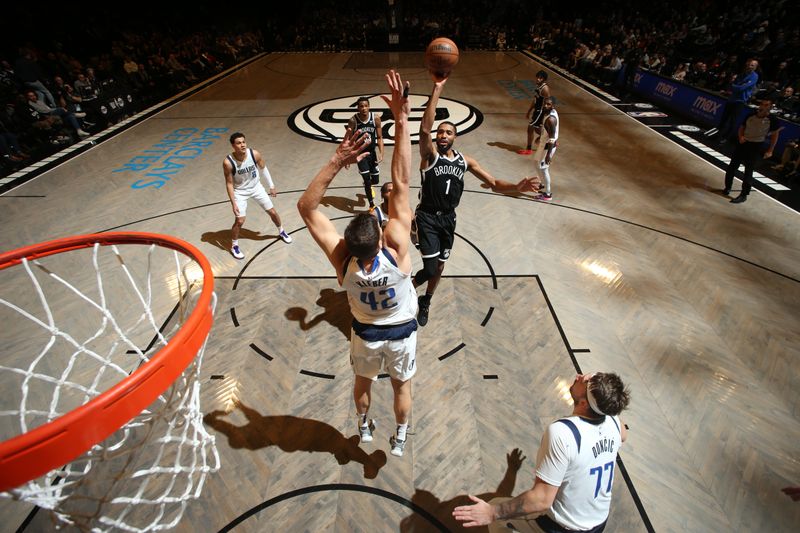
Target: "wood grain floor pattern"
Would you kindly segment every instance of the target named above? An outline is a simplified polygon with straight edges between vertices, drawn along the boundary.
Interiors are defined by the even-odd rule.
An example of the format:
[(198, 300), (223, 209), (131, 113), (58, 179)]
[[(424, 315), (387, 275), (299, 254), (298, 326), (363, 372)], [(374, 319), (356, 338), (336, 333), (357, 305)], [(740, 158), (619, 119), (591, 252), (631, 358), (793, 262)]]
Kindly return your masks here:
[[(432, 306), (430, 323), (419, 332), (411, 437), (403, 458), (390, 457), (388, 439), (394, 428), (390, 381), (381, 377), (373, 387), (374, 442), (357, 442), (348, 355), (349, 321), (346, 298), (333, 279), (333, 270), (303, 227), (294, 204), (336, 145), (298, 135), (287, 126), (288, 117), (303, 106), (333, 98), (382, 92), (386, 67), (396, 65), (412, 84), (412, 94), (430, 94), (421, 54), (341, 54), (271, 54), (0, 198), (0, 230), (4, 250), (65, 235), (116, 229), (167, 233), (196, 244), (212, 263), (219, 302), (203, 368), (203, 402), (206, 426), (217, 438), (223, 468), (208, 480), (199, 501), (190, 504), (177, 531), (386, 531), (458, 531), (449, 513), (472, 493), (488, 498), (522, 492), (533, 484), (535, 456), (545, 425), (572, 410), (565, 393), (576, 371), (615, 370), (632, 389), (632, 405), (624, 417), (631, 430), (620, 455), (628, 480), (617, 465), (608, 532), (795, 531), (800, 511), (779, 488), (800, 483), (800, 365), (800, 238), (798, 214), (757, 193), (735, 207), (721, 196), (722, 173), (551, 72), (550, 83), (562, 121), (560, 146), (552, 167), (553, 203), (490, 193), (470, 174), (458, 213), (457, 240)], [(525, 141), (525, 84), (541, 66), (516, 53), (464, 52), (443, 97), (475, 106), (484, 116), (479, 128), (459, 137), (455, 145), (499, 178), (515, 181), (534, 172), (533, 159), (515, 154)], [(251, 146), (262, 152), (280, 193), (274, 203), (295, 243), (282, 244), (271, 221), (251, 202), (240, 244), (248, 258), (238, 262), (228, 254), (232, 216), (219, 169), (232, 131), (244, 131)], [(133, 188), (150, 171), (119, 170), (179, 131), (206, 135), (202, 149), (156, 187)], [(355, 168), (338, 175), (323, 204), (339, 230), (366, 205)], [(32, 508), (3, 498), (0, 504), (5, 529), (16, 529)], [(3, 328), (0, 339), (5, 348), (25, 345), (25, 329)], [(50, 519), (40, 511), (23, 531), (52, 531)], [(387, 179), (392, 147), (387, 145), (382, 180)], [(526, 459), (519, 466), (513, 451), (519, 448)]]

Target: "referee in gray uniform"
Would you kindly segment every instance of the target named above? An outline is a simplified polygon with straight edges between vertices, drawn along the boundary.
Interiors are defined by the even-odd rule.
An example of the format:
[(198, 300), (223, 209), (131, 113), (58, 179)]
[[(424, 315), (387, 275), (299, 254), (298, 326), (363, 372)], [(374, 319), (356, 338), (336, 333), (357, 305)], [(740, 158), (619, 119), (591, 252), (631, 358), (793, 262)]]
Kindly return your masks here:
[(744, 172), (742, 189), (739, 195), (731, 200), (732, 203), (742, 203), (746, 201), (752, 186), (753, 172), (755, 164), (761, 154), (761, 149), (766, 137), (769, 136), (770, 144), (763, 156), (764, 160), (770, 158), (778, 139), (781, 128), (776, 118), (770, 114), (772, 103), (771, 99), (763, 99), (757, 109), (748, 116), (738, 130), (738, 143), (735, 147), (730, 163), (725, 174), (725, 185), (722, 194), (729, 195), (732, 187), (734, 175), (740, 164), (744, 165)]

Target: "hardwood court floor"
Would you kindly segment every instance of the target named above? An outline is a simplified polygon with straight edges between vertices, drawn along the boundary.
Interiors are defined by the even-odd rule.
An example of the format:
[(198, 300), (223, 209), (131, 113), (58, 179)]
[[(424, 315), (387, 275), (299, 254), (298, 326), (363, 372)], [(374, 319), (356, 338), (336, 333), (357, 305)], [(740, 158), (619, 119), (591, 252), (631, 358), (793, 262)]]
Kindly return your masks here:
[[(71, 234), (117, 229), (168, 233), (198, 245), (213, 263), (220, 302), (204, 365), (203, 399), (209, 428), (216, 434), (224, 467), (208, 481), (200, 501), (190, 505), (177, 531), (217, 531), (234, 524), (233, 531), (457, 531), (449, 512), (468, 495), (516, 494), (532, 485), (535, 454), (545, 425), (572, 410), (564, 394), (577, 369), (616, 371), (630, 386), (633, 400), (624, 418), (631, 428), (616, 471), (609, 531), (792, 531), (800, 521), (800, 507), (781, 494), (780, 487), (800, 484), (800, 367), (800, 238), (798, 214), (755, 191), (744, 205), (732, 205), (721, 195), (722, 173), (551, 72), (550, 83), (561, 119), (560, 145), (552, 167), (554, 200), (551, 204), (490, 193), (470, 176), (459, 208), (458, 239), (432, 306), (430, 323), (419, 332), (419, 371), (414, 379), (413, 435), (404, 458), (389, 457), (387, 440), (392, 430), (391, 387), (384, 378), (375, 385), (372, 414), (379, 420), (375, 442), (359, 446), (355, 438), (348, 355), (346, 304), (325, 259), (303, 227), (294, 205), (306, 184), (332, 153), (335, 145), (295, 133), (286, 123), (294, 112), (316, 102), (384, 91), (385, 68), (397, 64), (423, 102), (431, 87), (418, 54), (271, 54), (0, 198), (0, 230), (4, 249)], [(466, 52), (446, 88), (443, 97), (478, 108), (484, 120), (455, 143), (496, 176), (513, 181), (533, 172), (533, 159), (515, 154), (525, 141), (527, 87), (541, 66), (517, 53)], [(261, 151), (280, 192), (275, 205), (296, 242), (283, 245), (266, 216), (252, 203), (241, 242), (248, 259), (238, 263), (228, 252), (232, 218), (220, 169), (232, 131), (244, 131), (251, 146)], [(328, 196), (326, 210), (340, 228), (365, 205), (355, 169), (341, 172)], [(170, 167), (155, 152), (179, 137), (181, 146), (201, 142)], [(30, 509), (3, 501), (4, 528), (15, 529)], [(26, 531), (52, 528), (40, 512)], [(341, 127), (309, 114), (321, 131)], [(527, 456), (518, 471), (511, 451), (516, 447)], [(382, 180), (387, 178), (392, 149), (388, 145)]]

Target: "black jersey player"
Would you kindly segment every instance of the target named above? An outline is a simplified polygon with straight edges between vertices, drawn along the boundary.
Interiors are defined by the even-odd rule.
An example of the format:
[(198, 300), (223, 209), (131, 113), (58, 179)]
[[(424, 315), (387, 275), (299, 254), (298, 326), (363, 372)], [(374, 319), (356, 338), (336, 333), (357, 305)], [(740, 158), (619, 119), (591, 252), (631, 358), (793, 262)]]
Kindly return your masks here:
[(357, 101), (357, 113), (349, 120), (347, 128), (354, 132), (359, 131), (366, 134), (368, 141), (367, 156), (358, 162), (358, 169), (363, 181), (365, 193), (370, 207), (370, 212), (377, 209), (380, 222), (382, 218), (380, 208), (375, 205), (374, 191), (372, 186), (379, 184), (379, 164), (383, 161), (384, 151), (381, 118), (370, 111), (370, 103), (368, 97), (360, 97)]
[(417, 287), (427, 282), (425, 294), (419, 297), (418, 324), (423, 326), (427, 323), (430, 303), (453, 245), (456, 223), (455, 209), (459, 204), (464, 188), (464, 174), (468, 171), (497, 192), (532, 192), (538, 189), (539, 177), (524, 178), (516, 183), (497, 179), (479, 165), (476, 160), (454, 149), (453, 145), (457, 134), (457, 128), (452, 122), (444, 121), (438, 124), (434, 140), (432, 130), (438, 101), (447, 79), (434, 83), (432, 94), (425, 110), (419, 132), (419, 146), (421, 158), (421, 182), (420, 201), (416, 211), (416, 222), (419, 245), (424, 267), (415, 274), (414, 283)]

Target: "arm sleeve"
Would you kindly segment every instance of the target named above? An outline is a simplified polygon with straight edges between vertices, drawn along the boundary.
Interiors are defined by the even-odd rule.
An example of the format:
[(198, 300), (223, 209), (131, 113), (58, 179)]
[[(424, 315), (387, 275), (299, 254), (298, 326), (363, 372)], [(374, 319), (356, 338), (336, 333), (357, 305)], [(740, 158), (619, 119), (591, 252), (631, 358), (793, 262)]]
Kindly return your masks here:
[(265, 179), (267, 183), (269, 188), (274, 188), (274, 184), (269, 171), (265, 164), (265, 166), (264, 167), (259, 169), (262, 177)]

